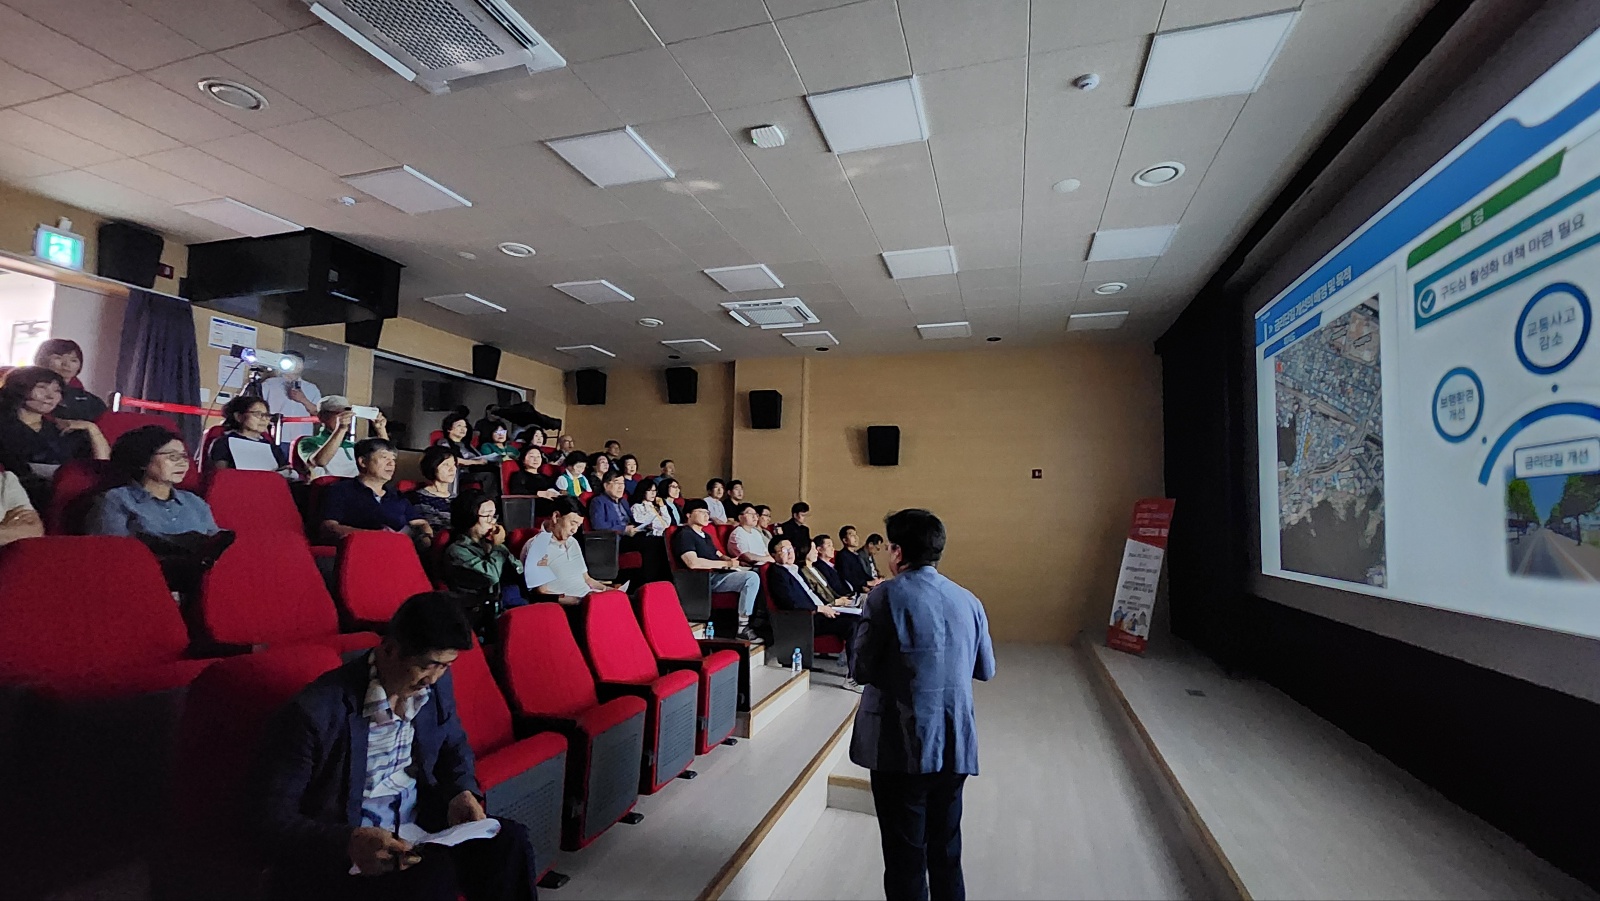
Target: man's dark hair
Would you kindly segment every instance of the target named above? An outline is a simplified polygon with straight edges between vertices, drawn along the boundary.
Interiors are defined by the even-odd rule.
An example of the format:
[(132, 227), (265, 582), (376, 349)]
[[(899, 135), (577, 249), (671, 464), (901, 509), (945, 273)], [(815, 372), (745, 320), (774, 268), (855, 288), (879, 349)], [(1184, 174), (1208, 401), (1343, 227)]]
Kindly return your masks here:
[(883, 543), (884, 539), (883, 536), (877, 533), (871, 533), (865, 541), (865, 546), (870, 546)]
[[(452, 501), (450, 509), (451, 528), (452, 536), (458, 538), (467, 535), (478, 522), (478, 511), (484, 501), (494, 501), (491, 497), (479, 490), (472, 490), (461, 493)], [(495, 507), (497, 515), (500, 509), (497, 501)]]
[(727, 485), (726, 481), (718, 477), (714, 477), (706, 482), (706, 489), (709, 495), (712, 491), (714, 486), (721, 485), (726, 491)]
[(435, 482), (438, 477), (437, 472), (440, 465), (447, 460), (454, 459), (454, 452), (448, 447), (441, 445), (435, 445), (429, 447), (424, 451), (419, 464), (420, 472), (428, 482)]
[(743, 481), (738, 479), (734, 479), (727, 482), (726, 485), (727, 489), (731, 491), (734, 486), (743, 486)]
[(762, 504), (755, 507), (758, 514), (763, 513), (771, 514), (771, 508), (767, 505)]
[(615, 445), (620, 449), (620, 442), (615, 439), (610, 439), (604, 443), (603, 447), (608, 448)]
[(562, 462), (563, 468), (569, 468), (577, 462), (583, 462), (586, 466), (589, 462), (589, 457), (580, 450), (573, 450), (566, 455)]
[(633, 454), (625, 454), (618, 458), (618, 462), (619, 466), (627, 461), (632, 460), (637, 464), (638, 460), (637, 456)]
[(623, 472), (620, 468), (611, 468), (602, 476), (601, 481), (602, 485), (618, 480), (625, 480), (625, 476)]
[(704, 500), (699, 498), (687, 500), (684, 505), (682, 511), (686, 519), (689, 514), (698, 510), (708, 510), (708, 506)]
[(551, 501), (551, 513), (558, 517), (573, 514), (584, 515), (585, 511), (577, 498), (566, 495), (561, 495)]
[(667, 464), (675, 462), (672, 459), (668, 458), (661, 461), (658, 468), (665, 468)]
[(746, 510), (754, 510), (755, 508), (751, 503), (738, 503), (732, 511), (732, 515), (735, 519), (742, 515)]
[(844, 525), (838, 531), (838, 537), (841, 544), (845, 543), (845, 537), (847, 533), (856, 531), (856, 527), (852, 525)]
[(796, 502), (791, 507), (791, 514), (808, 513), (810, 512), (810, 508), (808, 504), (804, 502)]
[(930, 511), (918, 508), (909, 508), (889, 515), (884, 521), (889, 542), (900, 548), (903, 564), (907, 569), (936, 564), (941, 559), (946, 541), (946, 533), (943, 523)]
[(146, 468), (159, 449), (174, 440), (178, 440), (179, 436), (165, 426), (152, 424), (135, 428), (119, 436), (111, 450), (110, 467), (122, 481), (137, 481), (141, 479)]
[(776, 557), (779, 545), (786, 543), (792, 543), (789, 538), (780, 533), (773, 537), (769, 543), (768, 551), (771, 556)]
[(446, 650), (465, 651), (471, 649), (473, 640), (471, 628), (461, 609), (459, 600), (445, 592), (429, 592), (412, 596), (402, 603), (390, 620), (388, 634), (396, 643), (402, 657), (417, 657), (433, 651)]
[(356, 443), (353, 450), (354, 456), (357, 461), (366, 460), (376, 453), (383, 451), (394, 452), (394, 446), (386, 439), (373, 437), (364, 439)]
[(819, 550), (821, 548), (827, 543), (832, 541), (832, 536), (826, 533), (822, 533), (813, 537), (812, 542)]

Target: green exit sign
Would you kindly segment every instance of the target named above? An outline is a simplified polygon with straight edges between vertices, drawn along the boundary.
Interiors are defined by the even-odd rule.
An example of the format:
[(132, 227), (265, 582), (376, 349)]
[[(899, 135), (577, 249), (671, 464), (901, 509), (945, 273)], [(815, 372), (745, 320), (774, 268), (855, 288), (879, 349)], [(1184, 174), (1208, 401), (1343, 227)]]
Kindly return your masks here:
[(57, 228), (44, 225), (40, 225), (36, 231), (34, 249), (35, 256), (60, 267), (81, 270), (84, 263), (85, 242), (82, 236)]

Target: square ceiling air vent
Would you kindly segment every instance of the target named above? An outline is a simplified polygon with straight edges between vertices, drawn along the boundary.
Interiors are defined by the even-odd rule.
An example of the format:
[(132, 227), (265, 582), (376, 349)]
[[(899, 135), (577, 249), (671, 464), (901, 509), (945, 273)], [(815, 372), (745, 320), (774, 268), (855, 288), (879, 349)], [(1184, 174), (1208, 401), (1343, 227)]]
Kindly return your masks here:
[(634, 296), (619, 288), (608, 281), (596, 280), (562, 283), (553, 285), (554, 288), (585, 304), (592, 305), (635, 301)]
[(200, 202), (176, 205), (176, 209), (223, 226), (242, 235), (260, 237), (302, 230), (302, 226), (231, 198), (221, 198)]
[(922, 339), (927, 340), (963, 338), (970, 338), (972, 333), (969, 321), (945, 322), (947, 323), (921, 324), (916, 326)]
[(725, 302), (721, 305), (743, 326), (767, 329), (789, 328), (818, 323), (820, 319), (798, 298), (782, 298), (765, 300)]
[(783, 333), (782, 337), (797, 347), (839, 346), (839, 342), (832, 332), (825, 330)]
[(615, 358), (615, 354), (604, 348), (593, 344), (584, 344), (581, 345), (557, 346), (555, 350), (578, 358), (597, 361)]
[(782, 288), (784, 284), (764, 263), (702, 270), (705, 274), (715, 281), (728, 292), (735, 293)]
[(883, 252), (882, 256), (892, 278), (905, 279), (954, 274), (959, 270), (953, 246), (945, 246)]
[(506, 312), (506, 308), (470, 293), (453, 294), (424, 297), (424, 301), (462, 315), (476, 315)]
[(345, 177), (344, 181), (353, 187), (387, 204), (410, 214), (473, 206), (469, 200), (410, 166), (402, 166)]
[(666, 340), (659, 342), (674, 352), (682, 354), (707, 354), (721, 352), (721, 348), (707, 340), (699, 338), (687, 339)]
[(1088, 330), (1102, 330), (1115, 329), (1122, 326), (1129, 314), (1126, 310), (1125, 311), (1105, 312), (1074, 314), (1070, 316), (1067, 326), (1067, 331)]
[(675, 173), (657, 153), (630, 126), (618, 130), (548, 141), (546, 145), (597, 186), (604, 187), (675, 178)]

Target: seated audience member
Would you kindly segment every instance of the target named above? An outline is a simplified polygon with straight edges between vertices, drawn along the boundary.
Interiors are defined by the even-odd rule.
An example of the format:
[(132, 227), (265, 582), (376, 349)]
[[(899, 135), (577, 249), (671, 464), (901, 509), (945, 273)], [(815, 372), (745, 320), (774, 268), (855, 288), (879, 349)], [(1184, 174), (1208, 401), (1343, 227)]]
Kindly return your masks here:
[(749, 504), (740, 504), (733, 509), (738, 526), (729, 534), (728, 551), (743, 564), (755, 566), (772, 562), (769, 552), (771, 539), (758, 528), (759, 517), (755, 507)]
[(669, 577), (661, 542), (640, 533), (640, 529), (633, 523), (632, 512), (625, 494), (626, 481), (620, 469), (611, 469), (604, 478), (599, 491), (590, 501), (588, 523), (591, 529), (619, 532), (619, 551), (631, 551), (639, 553), (642, 559), (641, 576), (642, 581), (655, 581)]
[[(551, 500), (560, 495), (555, 480), (541, 471), (545, 462), (542, 448), (535, 444), (530, 443), (523, 449), (519, 462), (519, 468), (508, 478), (507, 493), (514, 495), (531, 495), (543, 501)], [(536, 512), (540, 515), (547, 515), (547, 509), (541, 509), (542, 504), (535, 502)]]
[(0, 546), (21, 539), (42, 536), (44, 532), (42, 520), (33, 506), (21, 481), (14, 472), (0, 470)]
[[(344, 396), (332, 395), (323, 398), (318, 407), (319, 425), (312, 435), (298, 439), (291, 458), (297, 460), (304, 476), (309, 479), (331, 476), (343, 478), (356, 478), (359, 474), (356, 461), (354, 431), (354, 415), (351, 402)], [(371, 422), (375, 437), (388, 442), (387, 419), (381, 413)]]
[(880, 582), (889, 578), (881, 573), (875, 556), (886, 549), (884, 536), (873, 532), (868, 537), (859, 555), (870, 579), (876, 580)]
[(478, 451), (485, 456), (497, 461), (501, 461), (515, 458), (517, 451), (510, 441), (509, 430), (505, 423), (495, 421), (478, 430)]
[(391, 531), (408, 533), (424, 548), (433, 538), (433, 529), (411, 504), (388, 486), (395, 472), (396, 452), (386, 439), (370, 438), (357, 443), (353, 449), (359, 475), (329, 485), (322, 494), (321, 529), (327, 537), (335, 541), (357, 531)]
[(685, 569), (710, 571), (710, 588), (712, 592), (735, 592), (739, 593), (738, 612), (738, 639), (754, 640), (756, 636), (749, 623), (760, 588), (760, 580), (757, 574), (741, 566), (738, 561), (727, 557), (718, 551), (706, 532), (710, 519), (706, 504), (701, 500), (690, 500), (685, 505), (686, 527), (678, 529), (673, 535), (671, 552), (678, 558)]
[(590, 456), (588, 460), (588, 467), (585, 474), (589, 482), (591, 490), (598, 491), (605, 476), (614, 468), (612, 459), (604, 453), (597, 453)]
[(499, 458), (491, 458), (470, 445), (467, 417), (458, 411), (443, 418), (441, 429), (443, 435), (437, 445), (449, 448), (456, 458), (458, 469), (466, 480), (476, 485), (483, 491), (494, 496), (499, 496)]
[(576, 498), (562, 496), (556, 499), (546, 524), (524, 547), (522, 559), (526, 586), (532, 598), (553, 599), (565, 605), (575, 605), (589, 593), (605, 590), (612, 586), (589, 577), (580, 542), (575, 536), (583, 524), (584, 516), (582, 508)]
[(638, 460), (636, 456), (627, 453), (617, 460), (616, 468), (620, 469), (626, 480), (626, 496), (631, 497), (634, 490), (640, 482), (645, 481), (644, 477), (640, 475)]
[[(815, 634), (837, 636), (843, 640), (842, 661), (848, 674), (851, 651), (859, 615), (842, 613), (824, 584), (818, 591), (818, 583), (806, 578), (806, 569), (796, 563), (796, 551), (791, 541), (781, 535), (774, 538), (768, 551), (776, 565), (768, 570), (767, 585), (770, 597), (775, 607), (788, 610), (811, 610), (816, 616), (813, 623)], [(848, 676), (844, 687), (858, 692), (861, 688)], [(808, 558), (814, 559), (815, 545), (807, 545), (811, 549)]]
[(780, 535), (789, 539), (796, 549), (797, 556), (803, 556), (804, 552), (803, 548), (811, 543), (811, 536), (809, 528), (805, 524), (810, 511), (809, 505), (804, 502), (797, 502), (791, 506), (791, 519), (778, 526), (775, 535)]
[(15, 473), (37, 508), (47, 507), (50, 497), (50, 485), (55, 469), (69, 460), (78, 458), (109, 459), (111, 447), (97, 426), (90, 421), (53, 418), (62, 399), (65, 383), (54, 370), (30, 366), (11, 369), (0, 388), (0, 447), (8, 457), (8, 469)]
[(675, 478), (670, 477), (657, 484), (658, 495), (664, 502), (664, 510), (672, 520), (672, 525), (681, 526), (686, 524), (683, 510), (685, 502), (681, 493), (681, 486)]
[(741, 480), (735, 479), (727, 482), (727, 495), (725, 507), (730, 511), (730, 521), (737, 516), (731, 511), (739, 505), (745, 503), (745, 489)]
[(839, 573), (835, 566), (836, 552), (831, 535), (823, 534), (815, 537), (813, 543), (817, 558), (809, 564), (825, 581), (835, 598), (849, 601), (854, 605), (859, 599), (855, 597), (857, 593)]
[(563, 461), (564, 472), (556, 478), (555, 484), (558, 491), (565, 496), (577, 498), (584, 494), (591, 493), (591, 485), (584, 473), (588, 466), (588, 458), (580, 451), (573, 451), (566, 456)]
[(495, 403), (488, 403), (485, 408), (484, 416), (471, 426), (473, 433), (479, 436), (479, 448), (482, 452), (482, 442), (486, 440), (483, 436), (492, 434), (496, 425), (505, 425), (505, 420), (501, 417), (499, 405)]
[(703, 499), (712, 523), (725, 524), (730, 521), (723, 501), (726, 494), (726, 482), (720, 478), (713, 478), (706, 483), (707, 496)]
[(670, 479), (675, 479), (675, 464), (673, 460), (669, 459), (665, 459), (661, 461), (659, 474), (654, 478), (659, 488), (662, 483)]
[(647, 479), (638, 483), (631, 496), (632, 504), (630, 510), (631, 520), (640, 532), (656, 538), (663, 536), (667, 527), (675, 523), (667, 508), (674, 506), (661, 497), (654, 482)]
[(613, 466), (620, 463), (622, 455), (620, 442), (614, 439), (604, 442), (603, 451), (610, 459)]
[(771, 540), (775, 535), (773, 517), (769, 505), (756, 505), (758, 517), (757, 527), (766, 537), (768, 544)]
[(869, 554), (860, 544), (857, 531), (854, 526), (846, 525), (839, 530), (839, 539), (842, 547), (838, 552), (835, 559), (830, 560), (839, 575), (854, 593), (862, 593), (880, 584), (882, 580), (876, 577), (876, 567)]
[(86, 390), (78, 378), (83, 366), (84, 360), (82, 349), (76, 342), (69, 339), (54, 338), (43, 342), (35, 353), (34, 365), (50, 369), (60, 375), (63, 381), (63, 398), (53, 414), (57, 420), (79, 420), (92, 422), (107, 410), (107, 405), (97, 396)]
[(548, 445), (547, 434), (545, 430), (537, 426), (531, 426), (521, 432), (517, 440), (525, 447), (531, 446), (538, 447), (543, 451)]
[(320, 677), (275, 715), (264, 735), (250, 787), (250, 808), (272, 865), (270, 897), (336, 899), (534, 899), (537, 867), (525, 826), (503, 816), (498, 835), (447, 847), (436, 844), (414, 846), (401, 836), (486, 819), (472, 752), (458, 714), (449, 668), (460, 653), (472, 648), (472, 633), (456, 599), (442, 592), (409, 597), (395, 613), (379, 647)]
[(489, 595), (502, 602), (505, 608), (527, 603), (521, 590), (522, 566), (506, 545), (507, 531), (500, 523), (495, 499), (477, 492), (457, 497), (452, 506), (450, 528), (453, 538), (445, 551), (441, 575), (447, 587), (454, 591), (477, 595)]
[(194, 533), (211, 536), (219, 531), (208, 504), (197, 495), (175, 488), (188, 473), (191, 464), (188, 452), (177, 435), (163, 426), (149, 425), (130, 430), (119, 437), (111, 452), (111, 467), (115, 478), (124, 483), (105, 492), (96, 503), (87, 520), (88, 534), (123, 536), (169, 536)]
[[(206, 461), (210, 468), (261, 470), (269, 455), (276, 465), (273, 469), (285, 475), (294, 475), (285, 452), (268, 434), (271, 424), (269, 407), (260, 397), (240, 396), (230, 400), (223, 408), (224, 431), (221, 436), (212, 442)], [(236, 459), (234, 442), (242, 442), (239, 457), (244, 458), (244, 452), (254, 445), (260, 445), (260, 453), (253, 455), (257, 460)]]
[(451, 506), (457, 495), (457, 464), (453, 451), (447, 447), (436, 445), (425, 450), (418, 464), (425, 484), (405, 494), (405, 498), (412, 506), (412, 515), (425, 522), (434, 532), (450, 528), (452, 515)]
[(566, 434), (562, 434), (557, 438), (556, 447), (556, 454), (551, 455), (554, 459), (564, 460), (572, 453), (576, 451), (575, 439), (572, 435)]

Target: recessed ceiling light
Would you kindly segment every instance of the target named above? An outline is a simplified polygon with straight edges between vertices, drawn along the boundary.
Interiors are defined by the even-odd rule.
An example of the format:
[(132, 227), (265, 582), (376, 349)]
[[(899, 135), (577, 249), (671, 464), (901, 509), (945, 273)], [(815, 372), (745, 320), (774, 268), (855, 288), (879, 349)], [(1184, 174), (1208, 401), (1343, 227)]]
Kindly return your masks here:
[(999, 336), (988, 336), (985, 340), (990, 343), (999, 342), (1003, 339)]
[(341, 205), (349, 207), (357, 204), (357, 199), (347, 195), (336, 198)]
[(820, 352), (826, 352), (832, 349), (826, 346), (819, 346), (814, 349)]
[(657, 153), (630, 126), (618, 130), (547, 141), (546, 145), (597, 186), (603, 187), (675, 178), (675, 173)]
[(1159, 256), (1167, 250), (1179, 226), (1175, 225), (1136, 228), (1101, 230), (1095, 233), (1088, 257), (1090, 262), (1146, 258)]
[(1074, 192), (1081, 187), (1081, 180), (1074, 178), (1069, 178), (1057, 182), (1052, 186), (1053, 190), (1057, 193), (1065, 194)]
[(678, 360), (682, 359), (681, 355), (677, 354), (669, 354), (668, 357), (669, 360)]
[(526, 258), (535, 255), (536, 250), (529, 245), (518, 242), (503, 242), (498, 245), (498, 249), (504, 254), (516, 258)]
[(458, 256), (465, 260), (477, 260), (477, 254), (468, 251), (459, 251)]
[(1067, 326), (1067, 331), (1086, 330), (1102, 330), (1115, 329), (1121, 327), (1129, 315), (1127, 311), (1118, 311), (1114, 312), (1105, 312), (1074, 314), (1070, 316)]
[(473, 206), (469, 200), (410, 166), (403, 165), (342, 178), (346, 183), (379, 200), (409, 214)]
[(1144, 70), (1134, 107), (1145, 108), (1215, 97), (1252, 93), (1259, 87), (1282, 47), (1298, 15), (1297, 11), (1287, 11), (1155, 35)]
[(643, 327), (650, 328), (657, 328), (664, 324), (663, 320), (651, 317), (646, 317), (638, 320), (637, 324)]
[(771, 269), (764, 264), (745, 265), (707, 269), (702, 271), (727, 291), (731, 293), (782, 288), (784, 284)]
[(265, 96), (255, 89), (234, 81), (218, 78), (208, 78), (198, 81), (197, 87), (213, 99), (224, 105), (244, 111), (258, 111), (266, 108), (269, 104)]
[(905, 279), (954, 274), (959, 270), (953, 246), (945, 246), (882, 252), (882, 257), (893, 279)]
[(831, 151), (835, 154), (926, 141), (928, 132), (922, 97), (915, 77), (807, 96), (807, 101)]
[(302, 230), (302, 226), (231, 198), (220, 198), (201, 202), (175, 205), (178, 210), (223, 226), (243, 235), (254, 237), (260, 237)]
[(604, 279), (562, 283), (551, 286), (583, 303), (590, 305), (634, 301), (635, 297)]
[(1186, 172), (1186, 168), (1182, 163), (1174, 161), (1168, 161), (1156, 164), (1140, 171), (1133, 176), (1133, 181), (1137, 184), (1143, 186), (1157, 186), (1164, 185), (1176, 180)]
[(1095, 294), (1102, 295), (1111, 295), (1119, 293), (1127, 289), (1127, 283), (1113, 281), (1102, 284), (1093, 289)]

